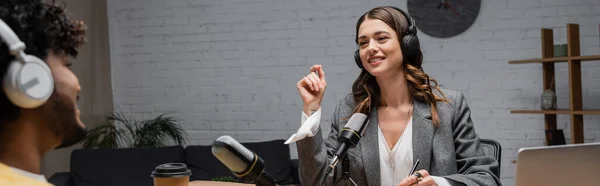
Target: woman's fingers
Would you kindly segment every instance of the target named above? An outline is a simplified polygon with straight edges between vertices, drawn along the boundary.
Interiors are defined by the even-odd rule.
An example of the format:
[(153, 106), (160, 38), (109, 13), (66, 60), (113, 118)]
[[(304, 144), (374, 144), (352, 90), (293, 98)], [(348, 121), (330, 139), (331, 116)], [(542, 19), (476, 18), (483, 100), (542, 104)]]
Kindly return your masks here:
[(302, 79), (299, 83), (302, 87), (303, 86), (305, 85), (309, 87), (311, 91), (320, 91), (325, 88), (326, 85), (325, 80), (325, 75), (321, 65), (312, 65), (310, 69), (310, 73)]
[(311, 73), (306, 76), (311, 82), (311, 84), (313, 91), (319, 91), (320, 83), (318, 79), (314, 73)]
[[(427, 170), (419, 170), (409, 176), (404, 178), (397, 186), (435, 186), (436, 184), (432, 177), (429, 174)], [(417, 174), (421, 174), (418, 177)]]
[(323, 82), (315, 72), (312, 72), (311, 74), (317, 82), (319, 84), (317, 84), (319, 88), (320, 89), (324, 88), (323, 86)]
[(304, 81), (305, 84), (309, 87), (311, 91), (315, 91), (314, 88), (312, 81), (311, 81), (309, 76), (305, 76), (303, 81)]
[(316, 72), (319, 70), (317, 69), (321, 67), (321, 65), (314, 65), (312, 66), (311, 67), (309, 71), (310, 72)]
[(322, 66), (319, 65), (318, 71), (320, 80), (323, 81), (325, 81), (325, 72), (323, 70)]

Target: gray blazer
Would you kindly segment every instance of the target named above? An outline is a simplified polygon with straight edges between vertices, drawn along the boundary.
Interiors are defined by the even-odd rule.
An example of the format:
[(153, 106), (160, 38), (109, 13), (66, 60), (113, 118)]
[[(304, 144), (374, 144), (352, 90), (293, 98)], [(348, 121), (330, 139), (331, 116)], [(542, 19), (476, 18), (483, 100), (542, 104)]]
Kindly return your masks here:
[[(421, 159), (417, 170), (425, 169), (432, 175), (446, 178), (453, 185), (482, 185), (489, 186), (500, 185), (498, 161), (493, 158), (485, 155), (478, 136), (475, 132), (470, 115), (470, 110), (464, 95), (460, 92), (441, 89), (451, 103), (437, 103), (440, 126), (436, 127), (432, 124), (430, 108), (426, 103), (415, 100), (413, 111), (413, 160)], [(320, 181), (323, 177), (338, 144), (337, 137), (339, 132), (347, 122), (344, 118), (351, 115), (354, 106), (352, 95), (348, 95), (337, 103), (332, 119), (331, 130), (327, 139), (323, 139), (320, 127), (316, 136), (306, 138), (297, 142), (299, 165), (299, 174), (302, 185), (308, 185), (312, 186), (321, 185)], [(378, 131), (377, 110), (375, 107), (369, 117), (370, 121), (363, 136), (356, 147), (348, 151), (348, 157), (350, 177), (360, 186), (371, 186), (380, 185), (380, 166), (378, 150)], [(335, 169), (333, 176), (327, 176), (324, 185), (331, 185), (342, 178), (341, 160)]]

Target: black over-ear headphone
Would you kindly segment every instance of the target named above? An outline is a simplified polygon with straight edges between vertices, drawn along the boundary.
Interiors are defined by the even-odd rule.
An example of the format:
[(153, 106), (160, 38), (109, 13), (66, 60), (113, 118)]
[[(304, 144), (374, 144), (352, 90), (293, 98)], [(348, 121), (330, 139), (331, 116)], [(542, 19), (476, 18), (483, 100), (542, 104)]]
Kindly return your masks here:
[[(402, 10), (398, 8), (391, 6), (387, 6), (394, 9), (400, 12), (404, 16), (407, 21), (408, 25), (408, 29), (406, 33), (400, 41), (401, 49), (405, 57), (409, 59), (414, 59), (414, 57), (419, 51), (419, 41), (417, 35), (417, 30), (416, 26), (415, 21), (409, 14)], [(362, 62), (360, 58), (359, 49), (357, 49), (354, 54), (354, 58), (356, 63), (359, 68), (364, 69)], [(416, 64), (410, 64), (420, 69), (420, 62), (412, 60), (407, 60), (411, 63), (418, 63)]]

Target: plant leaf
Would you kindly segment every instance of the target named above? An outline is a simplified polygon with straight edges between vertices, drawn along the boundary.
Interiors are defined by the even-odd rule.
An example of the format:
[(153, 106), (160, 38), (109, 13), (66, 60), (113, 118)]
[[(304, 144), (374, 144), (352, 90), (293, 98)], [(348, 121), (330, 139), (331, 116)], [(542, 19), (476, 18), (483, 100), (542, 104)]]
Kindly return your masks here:
[(142, 121), (136, 133), (135, 146), (138, 147), (160, 147), (165, 146), (164, 142), (165, 139), (169, 138), (175, 141), (179, 145), (184, 145), (186, 141), (185, 131), (180, 127), (175, 118), (171, 117), (165, 117), (165, 114), (162, 114), (153, 119), (149, 120)]
[(112, 123), (105, 121), (99, 126), (95, 128), (90, 130), (86, 136), (83, 141), (84, 141), (83, 146), (87, 149), (91, 149), (95, 147), (106, 148), (114, 148), (118, 147), (118, 145), (116, 136), (119, 131)]
[(119, 111), (120, 112), (114, 112), (116, 113), (110, 115), (110, 119), (113, 123), (115, 122), (119, 122), (123, 126), (125, 131), (120, 132), (118, 136), (120, 142), (126, 146), (132, 146), (133, 144), (133, 139), (135, 139), (136, 131), (135, 133), (136, 127), (136, 122), (130, 120), (125, 117), (123, 113)]
[(107, 116), (100, 126), (90, 130), (84, 140), (83, 143), (84, 148), (88, 149), (97, 148), (118, 148), (122, 146), (144, 148), (161, 147), (165, 146), (165, 140), (170, 139), (174, 141), (178, 145), (185, 145), (186, 141), (187, 135), (176, 119), (165, 114), (160, 115), (153, 119), (140, 121), (127, 119), (123, 113), (119, 111), (108, 114)]

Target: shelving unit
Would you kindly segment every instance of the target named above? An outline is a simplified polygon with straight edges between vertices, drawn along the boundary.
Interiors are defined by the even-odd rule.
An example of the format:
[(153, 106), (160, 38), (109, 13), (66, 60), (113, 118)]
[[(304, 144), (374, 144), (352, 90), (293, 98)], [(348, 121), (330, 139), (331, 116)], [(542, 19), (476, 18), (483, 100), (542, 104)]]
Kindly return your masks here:
[(579, 25), (571, 23), (567, 25), (567, 57), (554, 57), (554, 48), (553, 33), (552, 29), (542, 28), (541, 31), (542, 58), (538, 59), (516, 60), (507, 62), (510, 64), (520, 64), (541, 63), (543, 70), (543, 90), (550, 89), (555, 92), (555, 85), (553, 84), (555, 75), (555, 68), (554, 63), (560, 63), (564, 62), (568, 63), (568, 73), (570, 108), (566, 109), (548, 110), (511, 110), (510, 114), (544, 114), (545, 126), (546, 131), (557, 129), (557, 114), (563, 114), (570, 115), (571, 123), (571, 142), (574, 144), (584, 142), (583, 123), (583, 115), (600, 115), (600, 110), (583, 110), (581, 71), (581, 61), (587, 61), (600, 60), (600, 55), (580, 56), (580, 46)]

